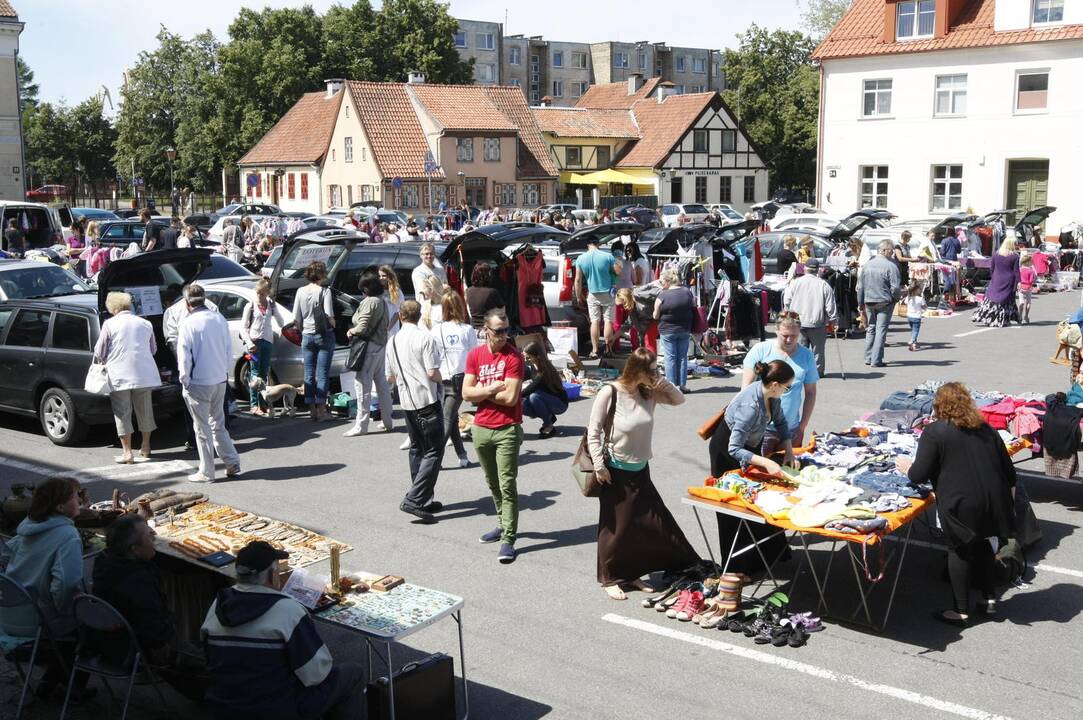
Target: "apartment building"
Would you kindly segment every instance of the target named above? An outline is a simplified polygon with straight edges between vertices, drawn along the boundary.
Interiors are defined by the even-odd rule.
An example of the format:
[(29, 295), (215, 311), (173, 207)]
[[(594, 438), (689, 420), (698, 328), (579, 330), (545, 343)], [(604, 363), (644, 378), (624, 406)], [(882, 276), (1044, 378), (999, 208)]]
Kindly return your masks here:
[(462, 59), (474, 61), (474, 73), (475, 83), (481, 85), (493, 85), (506, 84), (501, 75), (501, 63), (504, 52), (503, 45), (503, 23), (460, 19), (458, 29), (453, 39)]
[(19, 46), (19, 38), (24, 26), (10, 2), (0, 0), (0, 199), (20, 200), (25, 197), (22, 131), (19, 109), (16, 62)]

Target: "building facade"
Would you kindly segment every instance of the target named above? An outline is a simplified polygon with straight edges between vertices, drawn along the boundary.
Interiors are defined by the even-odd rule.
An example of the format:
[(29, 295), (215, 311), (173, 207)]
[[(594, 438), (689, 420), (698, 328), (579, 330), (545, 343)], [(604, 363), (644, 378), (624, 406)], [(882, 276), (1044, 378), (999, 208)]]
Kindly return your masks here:
[(10, 2), (0, 0), (0, 199), (21, 200), (25, 198), (25, 167), (23, 149), (23, 137), (19, 104), (19, 93), (16, 60), (19, 50), (19, 38), (24, 26)]
[(1058, 208), (1044, 228), (1045, 235), (1057, 235), (1060, 227), (1083, 216), (1083, 203), (1073, 181), (1083, 155), (1077, 120), (1083, 115), (1083, 95), (1078, 91), (1083, 73), (1083, 5), (1065, 0), (931, 0), (893, 3), (882, 0), (858, 0), (816, 51), (822, 74), (817, 199), (823, 210), (840, 216), (860, 207), (882, 207), (909, 219), (958, 212), (984, 213), (1005, 208), (1022, 211), (1047, 204)]
[(501, 76), (501, 65), (503, 54), (503, 23), (458, 19), (459, 27), (454, 37), (455, 45), (462, 59), (467, 61), (474, 60), (474, 78), (476, 84), (495, 85), (505, 82)]

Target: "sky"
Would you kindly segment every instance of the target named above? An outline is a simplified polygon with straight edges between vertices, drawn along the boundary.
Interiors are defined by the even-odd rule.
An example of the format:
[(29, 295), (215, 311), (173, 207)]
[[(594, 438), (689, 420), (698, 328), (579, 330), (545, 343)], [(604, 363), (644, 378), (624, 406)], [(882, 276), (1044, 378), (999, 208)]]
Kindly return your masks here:
[[(208, 29), (225, 40), (228, 26), (242, 7), (262, 8), (312, 5), (320, 14), (334, 4), (349, 4), (350, 0), (255, 0), (106, 0), (11, 0), (25, 27), (20, 39), (20, 53), (33, 71), (43, 100), (77, 103), (107, 87), (117, 103), (124, 70), (136, 62), (139, 52), (154, 50), (159, 26), (186, 37)], [(803, 0), (712, 0), (702, 3), (681, 4), (681, 14), (665, 12), (661, 0), (505, 0), (501, 2), (474, 0), (450, 0), (450, 14), (459, 18), (505, 22), (505, 34), (541, 35), (552, 40), (595, 42), (606, 40), (665, 42), (672, 45), (714, 48), (734, 47), (737, 35), (753, 23), (770, 28), (799, 29)]]

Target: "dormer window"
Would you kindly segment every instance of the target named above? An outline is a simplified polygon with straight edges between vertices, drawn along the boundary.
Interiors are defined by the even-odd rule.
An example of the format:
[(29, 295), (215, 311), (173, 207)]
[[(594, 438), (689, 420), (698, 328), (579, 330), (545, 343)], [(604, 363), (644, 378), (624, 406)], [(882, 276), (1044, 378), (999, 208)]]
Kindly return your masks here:
[(1032, 24), (1037, 25), (1055, 23), (1059, 23), (1063, 21), (1064, 6), (1064, 0), (1033, 0), (1032, 20)]
[(935, 0), (909, 0), (896, 3), (896, 37), (898, 41), (930, 38), (934, 35)]

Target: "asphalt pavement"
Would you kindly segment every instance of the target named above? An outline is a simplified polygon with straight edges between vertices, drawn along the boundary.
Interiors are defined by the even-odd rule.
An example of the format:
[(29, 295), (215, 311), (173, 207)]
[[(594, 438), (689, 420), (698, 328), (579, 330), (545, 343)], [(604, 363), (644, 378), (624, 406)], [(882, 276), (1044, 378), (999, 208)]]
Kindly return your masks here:
[[(342, 567), (393, 574), (464, 597), (465, 660), (472, 718), (750, 718), (798, 716), (817, 718), (1083, 718), (1078, 668), (1083, 664), (1078, 615), (1083, 607), (1083, 484), (1037, 477), (1026, 483), (1045, 537), (1029, 554), (1028, 587), (1005, 591), (997, 618), (961, 631), (933, 622), (929, 614), (950, 604), (944, 557), (926, 528), (919, 527), (907, 555), (890, 623), (882, 633), (832, 620), (801, 649), (758, 646), (742, 636), (682, 624), (641, 607), (642, 592), (621, 603), (609, 599), (595, 582), (596, 501), (581, 497), (567, 468), (589, 415), (590, 400), (573, 402), (553, 439), (537, 438), (538, 421), (527, 420), (519, 482), (521, 502), (519, 559), (509, 567), (496, 563), (496, 546), (478, 544), (477, 537), (495, 525), (491, 501), (479, 466), (459, 470), (449, 451), (436, 493), (445, 506), (437, 525), (419, 526), (397, 508), (407, 485), (407, 453), (397, 449), (404, 436), (400, 418), (396, 432), (344, 439), (345, 422), (314, 424), (305, 419), (238, 419), (234, 434), (245, 471), (240, 479), (202, 487), (213, 500), (292, 522), (352, 544)], [(844, 428), (894, 390), (910, 388), (926, 380), (961, 380), (976, 389), (1046, 393), (1069, 388), (1068, 369), (1051, 363), (1057, 322), (1080, 305), (1076, 291), (1037, 296), (1028, 326), (988, 330), (970, 323), (970, 312), (924, 321), (919, 352), (908, 352), (905, 320), (893, 320), (884, 369), (864, 366), (861, 338), (828, 342), (828, 376), (821, 381), (811, 428), (822, 431)], [(109, 468), (117, 449), (107, 427), (76, 448), (55, 448), (31, 420), (0, 416), (0, 491), (55, 470), (89, 470), (91, 496), (103, 500), (118, 486), (131, 495), (162, 487), (193, 489), (183, 479), (195, 462), (177, 431), (156, 433), (154, 464)], [(707, 448), (694, 431), (739, 389), (739, 376), (726, 379), (695, 379), (685, 406), (657, 410), (652, 468), (654, 482), (695, 547), (706, 557), (707, 548), (691, 510), (680, 502), (688, 485), (700, 484), (708, 472)], [(396, 664), (433, 652), (449, 652), (460, 667), (454, 624), (448, 620), (418, 633), (395, 651)], [(849, 561), (836, 556), (826, 599), (836, 614), (848, 615), (858, 597)], [(337, 658), (365, 659), (364, 644), (344, 633), (324, 632)], [(148, 692), (139, 690), (130, 717), (168, 717)], [(812, 583), (804, 575), (793, 598), (795, 610), (816, 608)], [(0, 683), (0, 718), (11, 712), (14, 684)], [(173, 716), (204, 717), (199, 709), (175, 697)], [(869, 596), (881, 614), (889, 583), (883, 582)], [(44, 702), (30, 717), (55, 717), (59, 707)], [(828, 560), (828, 543), (813, 550), (821, 569)], [(91, 705), (76, 716), (97, 717), (103, 705)], [(1040, 461), (1028, 461), (1020, 468), (1041, 474)], [(794, 572), (795, 560), (781, 566), (782, 575)], [(3, 666), (3, 681), (15, 679), (9, 666)], [(717, 557), (717, 534), (710, 541)]]

